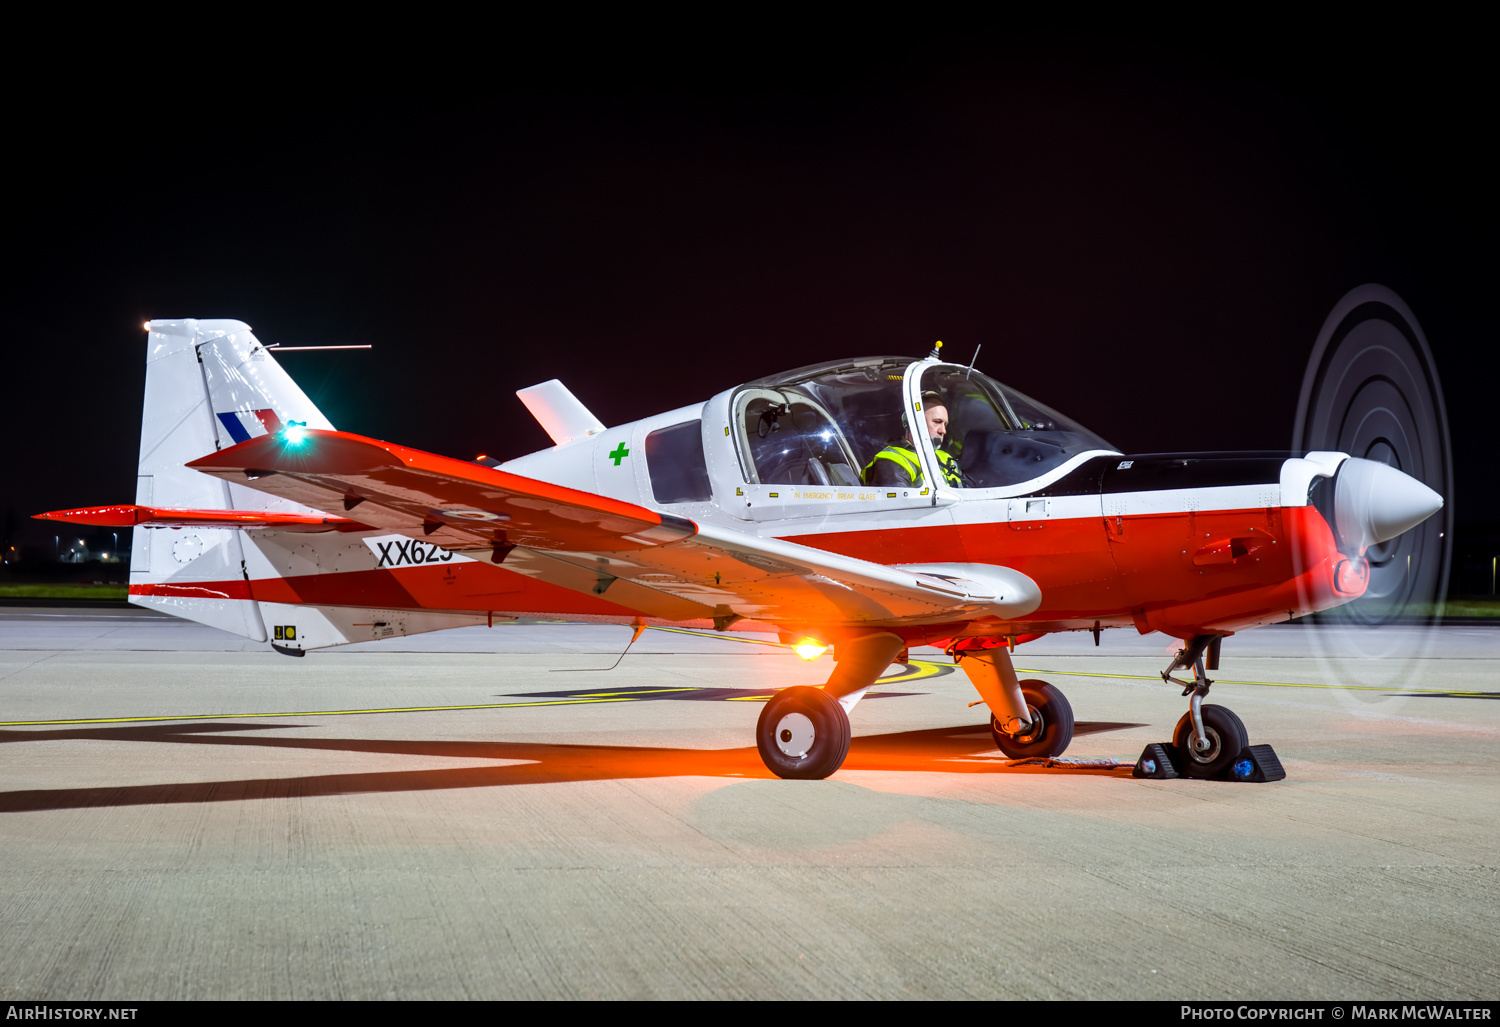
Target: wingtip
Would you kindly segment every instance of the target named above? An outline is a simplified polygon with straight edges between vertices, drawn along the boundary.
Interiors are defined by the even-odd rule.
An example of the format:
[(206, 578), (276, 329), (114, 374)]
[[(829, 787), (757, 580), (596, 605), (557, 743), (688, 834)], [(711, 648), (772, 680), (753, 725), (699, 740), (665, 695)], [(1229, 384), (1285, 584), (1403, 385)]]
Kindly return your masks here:
[(52, 511), (31, 515), (33, 519), (49, 521), (109, 527), (130, 527), (138, 523), (141, 507), (131, 504), (118, 504), (105, 506)]

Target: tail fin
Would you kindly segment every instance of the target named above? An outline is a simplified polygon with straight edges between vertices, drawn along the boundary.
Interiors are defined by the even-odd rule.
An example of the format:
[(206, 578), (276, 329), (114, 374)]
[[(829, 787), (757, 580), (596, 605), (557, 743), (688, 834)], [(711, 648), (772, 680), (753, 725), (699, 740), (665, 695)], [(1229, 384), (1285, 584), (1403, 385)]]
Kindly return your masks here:
[[(313, 428), (334, 428), (241, 321), (184, 319), (149, 321), (146, 380), (136, 498), (140, 506), (181, 509), (274, 511), (286, 513), (312, 513), (308, 508), (185, 468), (187, 462), (258, 435), (268, 434), (295, 420)], [(236, 529), (196, 528), (139, 528), (135, 531), (131, 563), (131, 601), (262, 641), (267, 638), (263, 622), (248, 591), (225, 586), (246, 580), (242, 542)]]
[(239, 486), (226, 484), (183, 466), (187, 462), (244, 440), (275, 431), (292, 420), (325, 430), (333, 427), (240, 320), (150, 321), (137, 498), (139, 505), (188, 509), (291, 509), (294, 505)]

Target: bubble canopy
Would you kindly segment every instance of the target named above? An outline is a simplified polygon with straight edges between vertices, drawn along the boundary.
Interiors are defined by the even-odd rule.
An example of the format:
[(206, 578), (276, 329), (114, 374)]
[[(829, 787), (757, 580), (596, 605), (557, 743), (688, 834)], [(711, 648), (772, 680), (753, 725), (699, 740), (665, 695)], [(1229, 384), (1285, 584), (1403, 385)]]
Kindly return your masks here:
[[(958, 461), (970, 487), (1004, 487), (1031, 480), (1088, 450), (1113, 452), (1116, 448), (1072, 420), (981, 373), (962, 366), (891, 356), (859, 358), (808, 366), (750, 382), (736, 390), (729, 401), (742, 467), (747, 483), (859, 486), (874, 455), (890, 443), (909, 439), (905, 410), (944, 405), (948, 412), (948, 430), (938, 444)], [(925, 430), (915, 437), (918, 445), (927, 443)]]

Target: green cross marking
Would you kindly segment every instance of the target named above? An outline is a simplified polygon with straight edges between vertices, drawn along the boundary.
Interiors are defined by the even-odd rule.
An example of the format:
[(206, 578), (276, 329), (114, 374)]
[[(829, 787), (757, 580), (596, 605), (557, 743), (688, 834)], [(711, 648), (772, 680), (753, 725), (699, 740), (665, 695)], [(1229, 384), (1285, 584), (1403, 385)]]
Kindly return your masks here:
[(616, 467), (620, 466), (622, 459), (626, 457), (630, 454), (630, 450), (626, 448), (622, 440), (618, 445), (615, 450), (606, 455), (613, 460)]

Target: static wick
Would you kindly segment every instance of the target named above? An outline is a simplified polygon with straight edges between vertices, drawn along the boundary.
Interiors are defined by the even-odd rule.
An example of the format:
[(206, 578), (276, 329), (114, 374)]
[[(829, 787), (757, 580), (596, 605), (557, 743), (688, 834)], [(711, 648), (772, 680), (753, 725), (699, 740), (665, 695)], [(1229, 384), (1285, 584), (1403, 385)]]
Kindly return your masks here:
[(367, 350), (372, 348), (372, 344), (345, 345), (297, 346), (284, 346), (280, 344), (270, 344), (264, 347), (268, 350), (274, 350), (281, 352), (317, 350), (349, 350), (360, 349)]

